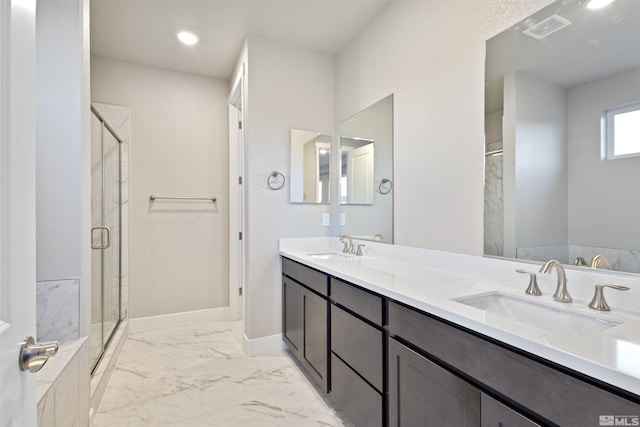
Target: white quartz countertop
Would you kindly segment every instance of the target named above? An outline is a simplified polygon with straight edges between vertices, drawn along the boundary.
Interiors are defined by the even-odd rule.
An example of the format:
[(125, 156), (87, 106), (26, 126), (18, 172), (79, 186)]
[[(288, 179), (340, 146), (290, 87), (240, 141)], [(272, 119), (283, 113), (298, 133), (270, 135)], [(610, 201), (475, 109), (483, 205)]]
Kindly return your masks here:
[[(574, 302), (569, 304), (554, 302), (552, 296), (556, 278), (554, 273), (548, 284), (538, 276), (544, 295), (536, 297), (524, 294), (528, 279), (514, 274), (519, 280), (512, 283), (478, 274), (442, 267), (462, 262), (473, 265), (471, 269), (483, 272), (498, 268), (510, 270), (524, 266), (535, 272), (531, 265), (433, 251), (419, 250), (367, 242), (368, 249), (363, 256), (355, 257), (329, 256), (324, 259), (313, 255), (321, 253), (340, 252), (340, 247), (327, 238), (309, 239), (280, 239), (280, 254), (284, 256), (349, 282), (523, 350), (640, 396), (640, 313), (636, 310), (612, 306), (612, 312), (597, 312), (587, 307), (588, 300), (574, 297)], [(518, 321), (455, 301), (456, 299), (496, 292), (527, 301), (544, 304), (619, 324), (599, 332), (570, 334), (555, 331), (548, 326)], [(629, 297), (637, 298), (640, 285), (635, 277), (616, 281), (632, 287)], [(568, 271), (570, 292), (572, 281), (583, 280), (583, 276)], [(600, 282), (606, 279), (601, 276), (596, 278)]]

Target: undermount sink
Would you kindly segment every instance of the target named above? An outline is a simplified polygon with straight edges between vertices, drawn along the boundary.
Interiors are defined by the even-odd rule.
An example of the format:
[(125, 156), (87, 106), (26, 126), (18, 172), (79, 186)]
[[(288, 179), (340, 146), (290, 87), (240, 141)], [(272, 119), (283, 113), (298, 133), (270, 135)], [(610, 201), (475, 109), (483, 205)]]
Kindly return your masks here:
[(485, 294), (453, 299), (455, 301), (488, 312), (520, 322), (528, 324), (538, 329), (542, 329), (556, 334), (577, 335), (583, 335), (600, 332), (623, 323), (623, 321), (600, 315), (596, 313), (592, 315), (576, 312), (561, 306), (556, 307), (554, 303), (537, 302), (501, 293), (496, 293)]
[(310, 257), (325, 260), (341, 260), (348, 259), (352, 258), (352, 255), (335, 252), (326, 252), (322, 253), (314, 253), (308, 254)]

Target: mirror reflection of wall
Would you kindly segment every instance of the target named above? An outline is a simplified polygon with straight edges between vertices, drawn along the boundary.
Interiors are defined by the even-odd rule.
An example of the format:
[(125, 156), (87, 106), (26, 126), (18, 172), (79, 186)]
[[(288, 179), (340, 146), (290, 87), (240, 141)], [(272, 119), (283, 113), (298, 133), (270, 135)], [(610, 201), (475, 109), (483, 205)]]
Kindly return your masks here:
[(331, 136), (326, 134), (310, 131), (291, 129), (291, 164), (290, 187), (290, 202), (296, 203), (330, 204), (329, 193)]
[[(640, 1), (616, 1), (600, 11), (588, 10), (580, 0), (562, 0), (554, 3), (488, 41), (486, 69), (485, 226), (485, 254), (540, 261), (555, 259), (571, 265), (577, 258), (588, 260), (597, 255), (605, 255), (614, 270), (640, 273), (640, 191), (640, 120), (630, 120), (630, 140), (638, 141), (635, 149), (624, 148), (625, 155), (617, 157), (608, 152), (612, 139), (608, 139), (607, 117), (623, 122), (627, 114), (640, 114)], [(539, 33), (533, 38), (525, 31), (550, 17), (561, 17), (571, 24), (545, 36)]]
[(341, 152), (340, 181), (340, 233), (363, 239), (393, 242), (393, 192), (390, 185), (393, 181), (393, 95), (392, 94), (340, 123), (340, 148)]

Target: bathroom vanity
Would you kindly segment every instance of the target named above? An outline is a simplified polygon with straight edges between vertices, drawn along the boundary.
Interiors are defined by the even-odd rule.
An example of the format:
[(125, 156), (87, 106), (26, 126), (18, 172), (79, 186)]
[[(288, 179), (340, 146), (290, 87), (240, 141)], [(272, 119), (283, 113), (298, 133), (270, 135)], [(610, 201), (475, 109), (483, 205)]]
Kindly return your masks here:
[[(625, 299), (630, 308), (616, 308), (610, 313), (600, 313), (582, 307), (592, 288), (587, 277), (592, 273), (568, 272), (575, 301), (572, 305), (548, 301), (556, 277), (540, 278), (543, 297), (526, 297), (521, 276), (503, 272), (516, 266), (537, 270), (540, 266), (380, 244), (368, 244), (369, 253), (361, 257), (343, 255), (330, 239), (281, 239), (283, 283), (283, 338), (317, 383), (356, 426), (406, 426), (427, 425), (466, 426), (599, 426), (601, 416), (629, 416), (630, 423), (640, 419), (640, 317), (636, 311), (640, 283), (632, 276), (624, 283), (632, 288)], [(489, 299), (509, 303), (542, 305), (560, 329), (550, 332), (544, 322), (529, 324), (526, 318), (516, 319), (475, 302)], [(522, 313), (529, 310), (516, 305)], [(565, 316), (571, 320), (562, 326)], [(611, 278), (599, 276), (596, 281)]]

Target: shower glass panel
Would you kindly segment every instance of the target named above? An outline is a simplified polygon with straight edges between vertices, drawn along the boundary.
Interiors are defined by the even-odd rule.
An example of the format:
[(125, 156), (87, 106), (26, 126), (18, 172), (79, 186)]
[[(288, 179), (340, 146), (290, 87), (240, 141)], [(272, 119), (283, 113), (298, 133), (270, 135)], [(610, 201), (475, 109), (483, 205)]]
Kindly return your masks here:
[(120, 319), (121, 237), (121, 173), (120, 144), (117, 137), (96, 112), (92, 108), (92, 137), (91, 141), (92, 165), (92, 273), (90, 352), (92, 371), (103, 354)]

